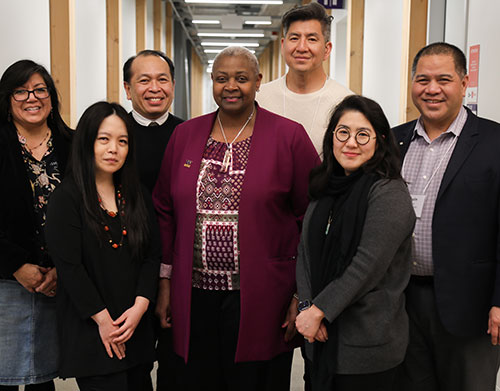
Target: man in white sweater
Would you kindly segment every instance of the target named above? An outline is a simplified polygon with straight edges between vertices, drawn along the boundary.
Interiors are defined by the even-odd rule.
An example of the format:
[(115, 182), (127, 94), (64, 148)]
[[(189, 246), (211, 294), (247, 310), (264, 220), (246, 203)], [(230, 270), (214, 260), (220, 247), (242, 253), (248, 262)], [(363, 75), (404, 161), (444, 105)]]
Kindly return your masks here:
[(327, 76), (323, 68), (323, 62), (327, 60), (332, 48), (332, 44), (329, 40), (332, 17), (327, 15), (323, 7), (317, 3), (310, 4), (292, 9), (283, 16), (282, 23), (284, 36), (281, 41), (281, 50), (289, 70), (285, 76), (261, 86), (256, 99), (261, 106), (275, 113), (296, 121), (304, 126), (317, 151), (321, 154), (323, 137), (327, 127), (332, 109), (346, 96), (353, 94), (350, 90)]

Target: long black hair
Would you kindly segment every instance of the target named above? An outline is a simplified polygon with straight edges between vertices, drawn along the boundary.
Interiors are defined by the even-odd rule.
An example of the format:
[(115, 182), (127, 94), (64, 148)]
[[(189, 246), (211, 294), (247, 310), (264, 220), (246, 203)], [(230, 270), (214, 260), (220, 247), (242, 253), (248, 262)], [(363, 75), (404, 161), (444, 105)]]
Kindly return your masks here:
[(71, 129), (65, 123), (60, 114), (60, 106), (58, 94), (54, 81), (44, 66), (36, 63), (34, 61), (25, 59), (17, 61), (8, 67), (3, 74), (0, 80), (0, 123), (5, 123), (9, 121), (11, 104), (11, 96), (15, 89), (25, 84), (30, 78), (34, 74), (38, 73), (43, 79), (49, 91), (51, 101), (52, 111), (47, 120), (47, 124), (52, 131), (56, 131), (65, 136), (69, 136)]
[(129, 149), (123, 166), (113, 175), (115, 186), (120, 186), (123, 199), (125, 200), (123, 222), (127, 229), (128, 240), (134, 255), (140, 255), (144, 249), (149, 235), (147, 213), (135, 164), (135, 140), (133, 128), (130, 118), (125, 109), (117, 103), (97, 102), (86, 109), (78, 123), (73, 141), (70, 165), (70, 174), (73, 178), (83, 198), (83, 204), (88, 223), (98, 238), (102, 238), (102, 228), (101, 224), (103, 211), (99, 204), (95, 176), (95, 159), (94, 146), (98, 131), (104, 119), (112, 115), (118, 116), (127, 126)]
[(338, 104), (333, 111), (323, 141), (323, 162), (311, 171), (309, 183), (309, 195), (311, 199), (317, 199), (321, 197), (328, 184), (328, 180), (331, 175), (344, 175), (344, 170), (335, 157), (333, 153), (333, 141), (335, 128), (343, 114), (349, 111), (354, 111), (359, 112), (364, 115), (374, 128), (376, 135), (376, 148), (373, 157), (361, 166), (365, 173), (377, 173), (381, 178), (390, 179), (397, 179), (401, 178), (400, 169), (400, 155), (389, 123), (382, 109), (378, 103), (368, 98), (358, 95), (350, 95)]

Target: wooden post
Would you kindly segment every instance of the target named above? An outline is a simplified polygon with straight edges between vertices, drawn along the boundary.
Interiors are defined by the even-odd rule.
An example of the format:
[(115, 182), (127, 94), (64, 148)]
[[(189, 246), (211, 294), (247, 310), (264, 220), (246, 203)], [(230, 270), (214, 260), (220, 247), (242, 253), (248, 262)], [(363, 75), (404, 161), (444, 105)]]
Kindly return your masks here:
[(199, 116), (203, 114), (203, 92), (202, 94), (203, 86), (203, 76), (204, 68), (202, 63), (198, 56), (196, 50), (192, 46), (191, 53), (191, 66), (192, 64), (191, 73), (191, 118)]
[(106, 0), (106, 26), (107, 58), (107, 100), (111, 102), (116, 102), (120, 103), (121, 99), (122, 78), (121, 67), (121, 0)]
[(166, 21), (165, 25), (166, 43), (166, 54), (173, 62), (173, 14), (171, 2), (167, 1), (166, 6)]
[(358, 94), (362, 94), (363, 70), (363, 56), (364, 34), (364, 16), (365, 0), (348, 0), (347, 41), (346, 72), (347, 75), (348, 86), (352, 91)]
[(136, 51), (138, 52), (146, 48), (146, 32), (147, 2), (146, 0), (136, 0)]
[(153, 14), (154, 28), (154, 50), (161, 50), (162, 34), (163, 30), (162, 9), (162, 0), (154, 0)]
[(50, 44), (51, 66), (51, 74), (59, 94), (61, 107), (60, 112), (65, 122), (73, 129), (76, 125), (76, 104), (75, 45), (74, 0), (50, 0)]
[(411, 96), (412, 81), (411, 74), (411, 68), (413, 60), (418, 51), (426, 45), (427, 31), (427, 22), (428, 0), (404, 0), (403, 9), (402, 53), (401, 72), (400, 119), (400, 124), (418, 118), (419, 113), (412, 101)]

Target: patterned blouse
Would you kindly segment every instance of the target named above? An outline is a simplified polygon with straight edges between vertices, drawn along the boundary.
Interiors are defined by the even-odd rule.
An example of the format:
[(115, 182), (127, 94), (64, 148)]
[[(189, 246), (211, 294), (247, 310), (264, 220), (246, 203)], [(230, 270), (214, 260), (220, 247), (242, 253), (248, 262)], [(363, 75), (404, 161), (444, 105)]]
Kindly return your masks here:
[(222, 164), (227, 147), (225, 143), (216, 141), (210, 137), (207, 142), (203, 156), (197, 183), (197, 212), (195, 232), (192, 287), (208, 290), (240, 290), (239, 269), (238, 214), (241, 193), (252, 137), (233, 144), (233, 162), (226, 172), (221, 170)]
[(61, 176), (57, 159), (53, 145), (53, 138), (51, 137), (47, 142), (48, 149), (40, 161), (33, 157), (26, 147), (26, 138), (18, 133), (18, 138), (21, 145), (22, 156), (33, 193), (36, 233), (37, 241), (43, 256), (40, 262), (41, 266), (53, 266), (47, 254), (44, 233), (44, 228), (46, 217), (46, 213), (49, 196), (61, 181)]

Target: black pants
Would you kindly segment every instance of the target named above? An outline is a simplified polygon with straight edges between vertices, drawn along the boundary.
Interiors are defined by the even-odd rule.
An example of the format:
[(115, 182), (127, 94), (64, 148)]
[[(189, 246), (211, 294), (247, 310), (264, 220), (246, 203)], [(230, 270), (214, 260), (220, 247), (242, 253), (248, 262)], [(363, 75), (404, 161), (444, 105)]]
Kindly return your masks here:
[(179, 375), (177, 389), (184, 391), (288, 391), (290, 387), (290, 375), (293, 352), (285, 353), (267, 361), (262, 361), (234, 363), (238, 336), (240, 312), (240, 296), (238, 291), (208, 291), (193, 289), (191, 309), (191, 325), (189, 359), (186, 366), (179, 357), (177, 366)]
[(150, 377), (149, 364), (147, 365), (141, 365), (134, 367), (129, 370), (106, 375), (85, 377), (77, 377), (76, 381), (79, 387), (80, 391), (143, 391), (146, 383), (146, 377)]
[(177, 358), (173, 350), (172, 331), (171, 329), (161, 329), (158, 321), (158, 326), (157, 333), (158, 339), (156, 353), (157, 354), (158, 366), (156, 377), (157, 381), (157, 391), (175, 391), (176, 377), (176, 367)]
[[(48, 382), (36, 384), (25, 385), (25, 391), (53, 391), (55, 390), (54, 381), (50, 381)], [(0, 391), (15, 391), (19, 390), (19, 386), (10, 386), (0, 385)]]
[(381, 372), (369, 374), (343, 375), (336, 375), (333, 384), (333, 391), (393, 391), (397, 368), (394, 368), (389, 370)]
[(491, 345), (490, 336), (486, 334), (488, 324), (484, 325), (484, 335), (471, 337), (460, 337), (450, 334), (444, 327), (438, 314), (432, 280), (426, 283), (416, 279), (411, 279), (406, 292), (406, 307), (410, 322), (410, 340), (405, 359), (398, 373), (397, 391), (495, 391), (496, 379), (500, 363), (500, 351), (498, 346)]

